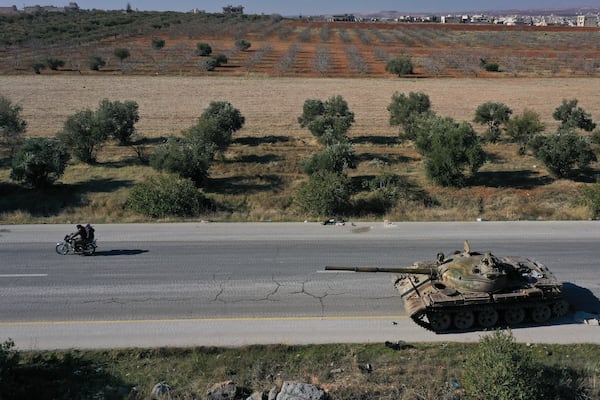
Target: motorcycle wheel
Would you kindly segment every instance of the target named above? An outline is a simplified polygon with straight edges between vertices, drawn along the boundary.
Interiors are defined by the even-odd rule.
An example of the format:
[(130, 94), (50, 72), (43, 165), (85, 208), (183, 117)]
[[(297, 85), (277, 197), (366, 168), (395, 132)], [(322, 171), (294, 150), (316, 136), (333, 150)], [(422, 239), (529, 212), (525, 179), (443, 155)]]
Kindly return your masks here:
[(92, 255), (95, 253), (96, 248), (97, 247), (89, 245), (91, 246), (87, 246), (83, 249), (82, 253), (87, 256)]
[(63, 242), (58, 244), (57, 243), (55, 250), (56, 248), (56, 252), (61, 255), (65, 255), (68, 254), (69, 250), (69, 245)]

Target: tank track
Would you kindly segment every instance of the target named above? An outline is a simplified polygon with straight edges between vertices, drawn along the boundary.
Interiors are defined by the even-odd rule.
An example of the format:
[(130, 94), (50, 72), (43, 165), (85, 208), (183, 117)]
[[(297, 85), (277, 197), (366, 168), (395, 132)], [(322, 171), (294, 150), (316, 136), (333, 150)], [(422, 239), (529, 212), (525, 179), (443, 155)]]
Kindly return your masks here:
[[(442, 333), (458, 333), (468, 331), (472, 331), (490, 329), (495, 327), (499, 327), (529, 325), (542, 325), (554, 319), (559, 318), (565, 315), (566, 311), (560, 315), (557, 315), (554, 310), (554, 306), (558, 303), (563, 302), (568, 306), (563, 298), (557, 298), (549, 300), (522, 303), (505, 304), (490, 303), (478, 305), (468, 305), (433, 308), (420, 310), (409, 316), (416, 324), (425, 329), (437, 334)], [(427, 316), (428, 312), (445, 312), (452, 315), (458, 312), (471, 311), (475, 313), (486, 307), (492, 307), (499, 313), (498, 321), (493, 326), (487, 327), (478, 326), (476, 321), (469, 329), (457, 329), (452, 321), (449, 328), (444, 330), (435, 330), (429, 322)], [(511, 308), (522, 308), (526, 311), (526, 316), (525, 320), (517, 324), (511, 325), (507, 324), (503, 319), (502, 313)], [(539, 323), (531, 320), (530, 315), (530, 309), (543, 305), (549, 306), (552, 312), (551, 316), (545, 321)]]

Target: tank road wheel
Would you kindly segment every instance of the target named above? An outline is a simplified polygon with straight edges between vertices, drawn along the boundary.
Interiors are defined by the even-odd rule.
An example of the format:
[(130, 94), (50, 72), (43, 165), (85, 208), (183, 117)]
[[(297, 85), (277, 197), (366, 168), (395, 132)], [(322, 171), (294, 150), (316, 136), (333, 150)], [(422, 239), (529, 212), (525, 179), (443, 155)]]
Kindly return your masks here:
[(523, 308), (519, 307), (514, 307), (516, 308), (509, 308), (505, 310), (504, 315), (504, 321), (508, 324), (506, 325), (512, 326), (520, 324), (525, 318), (525, 311)]
[(432, 313), (428, 314), (429, 322), (432, 330), (436, 332), (441, 331), (446, 331), (450, 326), (452, 322), (452, 317), (447, 313), (440, 312), (436, 313)]
[(564, 300), (559, 300), (558, 302), (552, 305), (552, 311), (555, 316), (560, 317), (561, 317), (567, 314), (569, 308), (569, 304)]
[(460, 330), (466, 330), (472, 327), (474, 323), (475, 319), (473, 312), (469, 311), (462, 311), (457, 313), (454, 317), (454, 326)]
[(477, 319), (478, 324), (482, 327), (487, 328), (494, 326), (498, 320), (498, 312), (494, 308), (490, 307), (486, 307), (478, 312)]
[(541, 323), (545, 322), (551, 318), (552, 312), (549, 306), (545, 305), (540, 305), (536, 307), (534, 307), (531, 311), (531, 317), (533, 321), (537, 323)]

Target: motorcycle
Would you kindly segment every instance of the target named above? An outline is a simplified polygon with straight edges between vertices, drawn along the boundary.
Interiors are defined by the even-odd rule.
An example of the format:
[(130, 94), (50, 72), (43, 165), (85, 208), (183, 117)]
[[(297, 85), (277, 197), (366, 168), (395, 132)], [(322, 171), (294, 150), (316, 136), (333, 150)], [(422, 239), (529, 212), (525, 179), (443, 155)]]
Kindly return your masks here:
[(57, 243), (55, 248), (57, 253), (62, 255), (66, 255), (70, 253), (85, 255), (93, 255), (95, 252), (97, 247), (96, 240), (87, 241), (83, 244), (79, 243), (75, 244), (75, 240), (69, 235), (66, 235), (63, 241)]

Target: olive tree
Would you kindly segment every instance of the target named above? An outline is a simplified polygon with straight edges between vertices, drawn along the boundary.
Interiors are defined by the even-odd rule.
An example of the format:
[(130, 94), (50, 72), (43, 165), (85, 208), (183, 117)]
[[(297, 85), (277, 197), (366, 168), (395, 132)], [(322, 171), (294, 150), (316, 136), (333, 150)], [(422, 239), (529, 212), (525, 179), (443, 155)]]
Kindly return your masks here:
[(330, 98), (324, 102), (318, 99), (309, 99), (304, 102), (302, 115), (298, 117), (298, 121), (302, 127), (307, 127), (314, 136), (322, 143), (332, 140), (341, 140), (346, 134), (354, 122), (354, 113), (350, 111), (347, 102), (339, 95)]
[(502, 103), (492, 102), (488, 102), (481, 104), (476, 110), (473, 122), (488, 126), (488, 129), (486, 133), (486, 137), (490, 142), (495, 143), (498, 139), (502, 131), (502, 125), (507, 123), (513, 111), (506, 105)]
[(534, 156), (544, 164), (551, 174), (558, 178), (566, 178), (572, 174), (577, 167), (580, 171), (588, 168), (590, 163), (597, 160), (596, 156), (592, 149), (587, 139), (574, 132), (572, 128), (567, 129), (559, 129), (556, 133), (545, 136), (538, 135), (531, 141), (530, 146), (533, 148)]
[(104, 125), (96, 112), (89, 109), (84, 109), (67, 118), (62, 130), (56, 135), (67, 147), (76, 158), (85, 163), (93, 163), (96, 159), (96, 151), (109, 137), (108, 132), (104, 129)]
[(0, 95), (0, 137), (3, 143), (4, 144), (12, 148), (18, 143), (22, 134), (26, 131), (27, 123), (21, 116), (22, 107), (17, 104), (13, 104), (9, 98)]
[(126, 48), (115, 48), (113, 52), (113, 55), (120, 60), (121, 65), (122, 65), (124, 60), (129, 57), (130, 57), (130, 51)]
[(571, 100), (564, 100), (560, 106), (556, 108), (553, 114), (553, 118), (561, 123), (561, 128), (578, 128), (588, 132), (593, 131), (596, 126), (590, 114), (580, 107), (577, 107), (578, 101), (576, 98)]
[(425, 157), (425, 168), (427, 176), (435, 183), (444, 186), (462, 187), (466, 185), (467, 174), (474, 174), (483, 164), (486, 157), (479, 138), (471, 125), (466, 122), (457, 123), (451, 118), (433, 116), (426, 120), (426, 128), (419, 132), (415, 143), (417, 148)]
[(514, 117), (507, 121), (506, 126), (506, 131), (509, 137), (511, 137), (512, 141), (519, 144), (519, 154), (521, 155), (525, 154), (527, 146), (531, 139), (536, 135), (544, 131), (545, 127), (541, 121), (539, 115), (534, 111), (525, 109), (522, 114)]
[(391, 59), (386, 63), (385, 70), (388, 72), (401, 76), (409, 75), (413, 73), (413, 64), (411, 58), (407, 56), (403, 56), (397, 57)]
[(139, 122), (138, 106), (137, 102), (128, 100), (123, 102), (117, 101), (110, 101), (104, 98), (100, 103), (97, 112), (97, 118), (102, 125), (102, 129), (109, 135), (118, 140), (120, 145), (125, 145), (130, 143), (132, 138), (135, 133), (135, 123)]
[(401, 126), (404, 132), (403, 136), (412, 141), (416, 138), (418, 122), (424, 117), (428, 118), (432, 114), (431, 109), (431, 103), (428, 95), (422, 92), (411, 92), (407, 94), (396, 92), (392, 96), (392, 100), (387, 109), (390, 114), (390, 118), (389, 122), (391, 126)]
[(184, 134), (188, 137), (199, 137), (203, 140), (214, 144), (219, 151), (224, 152), (232, 141), (232, 134), (244, 127), (245, 119), (241, 112), (230, 103), (226, 101), (212, 101), (206, 109), (201, 114), (196, 125), (193, 126)]
[(63, 143), (55, 138), (27, 138), (18, 149), (12, 161), (11, 179), (18, 181), (35, 188), (43, 188), (49, 186), (62, 176), (65, 170), (68, 161), (70, 157), (68, 152)]

